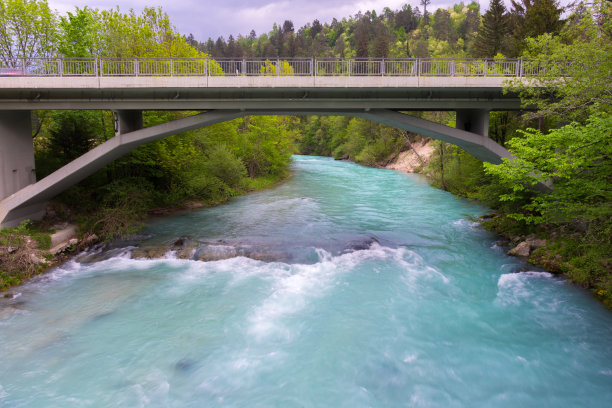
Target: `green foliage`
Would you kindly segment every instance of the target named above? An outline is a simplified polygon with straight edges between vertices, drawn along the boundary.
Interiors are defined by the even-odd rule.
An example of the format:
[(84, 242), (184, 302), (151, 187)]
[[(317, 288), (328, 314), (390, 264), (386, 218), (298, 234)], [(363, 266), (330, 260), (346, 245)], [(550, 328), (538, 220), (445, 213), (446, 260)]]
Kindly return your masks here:
[(80, 156), (102, 141), (106, 139), (107, 134), (102, 119), (102, 112), (98, 111), (54, 111), (52, 115), (52, 124), (49, 133), (49, 152), (54, 156), (64, 162), (69, 162)]
[(260, 74), (267, 76), (294, 76), (294, 68), (286, 61), (281, 61), (275, 62), (266, 60), (264, 65), (260, 69)]
[(514, 48), (517, 55), (523, 47), (525, 39), (532, 38), (548, 33), (556, 35), (563, 26), (563, 22), (560, 18), (565, 8), (560, 8), (558, 0), (511, 0), (512, 8), (510, 18), (514, 29), (512, 34), (514, 41)]
[(82, 58), (100, 55), (102, 52), (102, 25), (100, 13), (96, 9), (91, 9), (86, 6), (82, 9), (76, 7), (75, 13), (68, 12), (66, 16), (60, 16), (60, 32), (58, 48), (58, 52), (65, 57), (74, 58)]
[(557, 36), (545, 34), (536, 38), (527, 39), (526, 49), (523, 57), (541, 60), (538, 64), (527, 64), (526, 69), (538, 72), (530, 84), (514, 81), (511, 91), (518, 91), (525, 106), (536, 106), (537, 112), (527, 117), (556, 117), (562, 120), (577, 120), (583, 122), (590, 113), (590, 109), (594, 104), (599, 104), (598, 110), (610, 111), (612, 104), (612, 94), (610, 86), (612, 80), (612, 7), (608, 3), (604, 3), (601, 10), (603, 17), (600, 24), (591, 11), (583, 11), (579, 14), (575, 14), (561, 34)]
[(510, 29), (510, 21), (502, 0), (492, 0), (488, 9), (484, 16), (473, 46), (472, 55), (476, 57), (492, 57), (499, 53), (506, 53), (508, 48), (507, 39)]
[[(547, 134), (531, 129), (519, 132), (524, 136), (508, 141), (509, 148), (517, 157), (511, 160), (507, 159), (500, 165), (485, 164), (485, 171), (498, 179), (500, 184), (508, 186), (512, 191), (500, 198), (504, 201), (517, 202), (527, 202), (522, 205), (523, 212), (511, 214), (513, 218), (522, 220), (527, 223), (566, 223), (576, 219), (595, 221), (612, 215), (612, 189), (609, 184), (612, 177), (612, 147), (610, 130), (612, 126), (612, 114), (600, 112), (590, 116), (585, 126), (575, 123), (551, 131)], [(532, 189), (537, 183), (554, 183), (552, 191), (546, 194), (534, 195)]]
[(190, 46), (172, 25), (168, 16), (161, 8), (145, 7), (139, 16), (132, 9), (126, 14), (120, 12), (119, 8), (101, 11), (102, 25), (102, 56), (109, 58), (131, 58), (136, 57), (147, 58), (192, 57), (203, 56), (197, 50)]
[(20, 66), (22, 58), (45, 57), (51, 56), (55, 53), (57, 33), (57, 17), (50, 9), (45, 0), (0, 0), (0, 62), (9, 67), (16, 67)]
[(42, 250), (46, 250), (50, 249), (51, 241), (51, 237), (49, 234), (37, 232), (38, 233), (33, 233), (31, 237), (33, 240), (37, 242), (38, 246), (38, 248)]

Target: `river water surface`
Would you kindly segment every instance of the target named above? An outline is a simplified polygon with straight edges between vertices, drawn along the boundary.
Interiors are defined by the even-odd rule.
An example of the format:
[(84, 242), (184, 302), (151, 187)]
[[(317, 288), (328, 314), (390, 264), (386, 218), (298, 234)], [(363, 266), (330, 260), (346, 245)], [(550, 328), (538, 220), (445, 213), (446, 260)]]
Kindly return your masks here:
[[(496, 238), (466, 219), (487, 210), (429, 186), (418, 176), (368, 168), (324, 158), (295, 156), (292, 179), (276, 188), (235, 199), (230, 204), (151, 221), (141, 242), (127, 243), (97, 258), (86, 256), (68, 263), (37, 280), (16, 289), (20, 296), (0, 303), (0, 407), (520, 407), (605, 407), (612, 401), (612, 315), (583, 291), (545, 272), (530, 269), (495, 245)], [(130, 259), (133, 247), (173, 242), (185, 236), (194, 248), (190, 256), (214, 261), (176, 259), (176, 253), (169, 252), (164, 260)]]

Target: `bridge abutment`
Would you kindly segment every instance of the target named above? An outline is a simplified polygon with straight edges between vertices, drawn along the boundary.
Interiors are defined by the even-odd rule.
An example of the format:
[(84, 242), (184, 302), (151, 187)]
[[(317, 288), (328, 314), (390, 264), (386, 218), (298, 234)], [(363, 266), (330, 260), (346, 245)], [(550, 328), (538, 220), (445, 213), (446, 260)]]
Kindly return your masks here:
[(462, 130), (481, 135), (481, 136), (488, 137), (489, 123), (489, 111), (482, 109), (461, 109), (456, 111), (456, 128)]
[(0, 200), (5, 198), (36, 181), (34, 155), (32, 137), (31, 115), (29, 111), (0, 111)]
[[(0, 111), (0, 201), (36, 182), (31, 120), (31, 111)], [(3, 214), (3, 208), (0, 207), (0, 225), (4, 227), (16, 227), (23, 219), (40, 219), (45, 213), (46, 201), (22, 208), (11, 214)]]

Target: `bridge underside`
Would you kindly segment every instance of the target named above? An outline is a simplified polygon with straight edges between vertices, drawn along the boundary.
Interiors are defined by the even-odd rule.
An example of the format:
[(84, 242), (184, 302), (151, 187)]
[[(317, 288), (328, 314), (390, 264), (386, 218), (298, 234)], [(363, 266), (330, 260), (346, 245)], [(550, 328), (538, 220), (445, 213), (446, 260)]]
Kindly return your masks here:
[[(308, 109), (303, 106), (299, 109), (293, 109), (289, 106), (282, 109), (269, 109), (212, 110), (185, 118), (143, 129), (141, 110), (129, 110), (119, 111), (118, 132), (115, 137), (100, 145), (41, 180), (33, 184), (34, 161), (31, 138), (30, 112), (18, 112), (0, 111), (0, 155), (3, 178), (0, 193), (0, 227), (13, 227), (25, 219), (40, 219), (43, 215), (47, 201), (140, 145), (175, 134), (249, 115), (318, 115), (359, 117), (455, 144), (482, 161), (498, 163), (505, 157), (512, 157), (508, 151), (487, 137), (488, 129), (488, 110), (476, 109), (457, 109), (457, 128), (453, 128), (388, 109), (325, 109), (320, 106), (316, 109)], [(15, 155), (15, 151), (23, 152)]]

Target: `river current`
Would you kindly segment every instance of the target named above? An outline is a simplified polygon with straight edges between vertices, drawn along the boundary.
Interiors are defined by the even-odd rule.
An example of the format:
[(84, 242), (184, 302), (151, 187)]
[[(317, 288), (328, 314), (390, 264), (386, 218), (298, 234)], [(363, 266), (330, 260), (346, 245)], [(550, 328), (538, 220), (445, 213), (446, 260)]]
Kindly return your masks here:
[[(316, 157), (294, 156), (291, 179), (276, 188), (238, 198), (226, 205), (157, 219), (149, 223), (138, 241), (123, 243), (100, 255), (86, 254), (15, 290), (20, 296), (0, 301), (0, 407), (545, 407), (605, 407), (612, 401), (612, 315), (582, 290), (506, 255), (494, 237), (467, 219), (488, 210), (431, 187), (420, 177)], [(163, 259), (132, 259), (136, 246), (169, 245), (180, 237), (193, 243), (193, 259), (203, 251), (226, 254), (213, 261), (180, 259), (170, 250)]]

